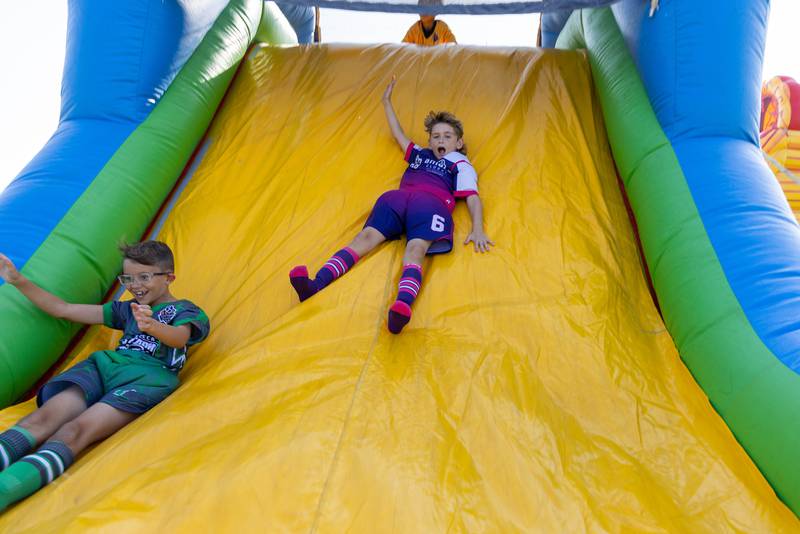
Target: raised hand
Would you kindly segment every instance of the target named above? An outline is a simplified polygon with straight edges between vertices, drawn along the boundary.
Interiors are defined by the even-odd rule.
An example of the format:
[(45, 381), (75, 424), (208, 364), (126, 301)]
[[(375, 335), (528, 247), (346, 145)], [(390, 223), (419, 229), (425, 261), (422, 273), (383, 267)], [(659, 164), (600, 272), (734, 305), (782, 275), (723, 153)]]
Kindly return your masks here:
[(157, 322), (152, 316), (153, 313), (151, 307), (147, 305), (142, 305), (135, 303), (131, 303), (131, 308), (139, 330), (147, 334)]
[(23, 278), (13, 263), (8, 257), (0, 253), (0, 278), (9, 283), (13, 284)]
[(395, 113), (391, 100), (392, 93), (396, 82), (396, 77), (394, 74), (383, 95), (383, 105), (387, 120), (392, 134), (402, 151), (405, 152), (410, 142), (403, 130)]
[(382, 98), (384, 102), (390, 102), (393, 91), (395, 85), (397, 80), (395, 75), (393, 75), (392, 78), (385, 91)]

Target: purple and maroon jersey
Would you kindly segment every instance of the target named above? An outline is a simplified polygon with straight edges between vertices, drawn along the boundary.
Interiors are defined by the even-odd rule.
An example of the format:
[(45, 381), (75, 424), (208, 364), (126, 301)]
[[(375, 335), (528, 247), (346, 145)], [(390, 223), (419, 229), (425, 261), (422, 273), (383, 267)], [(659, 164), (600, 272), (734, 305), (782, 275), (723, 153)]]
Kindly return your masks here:
[(401, 180), (400, 189), (428, 192), (440, 198), (452, 213), (455, 206), (455, 198), (465, 198), (471, 195), (477, 194), (477, 173), (465, 155), (458, 152), (451, 152), (439, 160), (431, 149), (421, 147), (412, 142), (406, 148), (405, 160), (410, 163)]

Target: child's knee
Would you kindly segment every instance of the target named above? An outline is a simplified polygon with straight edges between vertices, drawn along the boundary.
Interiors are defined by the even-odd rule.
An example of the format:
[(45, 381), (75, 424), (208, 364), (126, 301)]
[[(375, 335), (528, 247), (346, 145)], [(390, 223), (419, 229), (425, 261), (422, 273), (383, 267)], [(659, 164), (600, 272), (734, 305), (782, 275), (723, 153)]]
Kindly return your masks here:
[(382, 234), (376, 229), (369, 226), (363, 228), (360, 234), (366, 239), (372, 241), (382, 239)]
[(430, 242), (424, 240), (418, 239), (413, 239), (407, 243), (406, 250), (406, 256), (412, 256), (415, 258), (420, 259), (424, 258), (427, 251), (430, 246)]
[(377, 230), (371, 227), (366, 227), (362, 229), (356, 237), (355, 241), (359, 244), (366, 247), (372, 247), (376, 246), (382, 242), (384, 238), (382, 234)]

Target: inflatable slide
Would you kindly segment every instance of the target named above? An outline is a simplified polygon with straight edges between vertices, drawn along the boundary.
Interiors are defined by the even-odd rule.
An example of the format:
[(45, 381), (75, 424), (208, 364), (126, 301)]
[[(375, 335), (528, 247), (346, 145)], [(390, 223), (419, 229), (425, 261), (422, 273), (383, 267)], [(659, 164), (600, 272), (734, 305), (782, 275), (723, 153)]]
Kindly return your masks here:
[[(258, 34), (279, 42), (291, 39), (259, 1), (219, 2), (203, 28), (172, 44), (193, 41), (194, 51), (173, 74), (162, 94), (149, 93), (158, 104), (128, 121), (130, 130), (32, 248), (33, 235), (6, 239), (16, 260), (28, 276), (66, 298), (88, 302), (127, 297), (112, 282), (119, 269), (118, 240), (153, 237), (170, 243), (177, 257), (175, 293), (198, 302), (212, 319), (212, 335), (190, 355), (179, 389), (164, 402), (85, 454), (56, 482), (0, 515), (0, 530), (59, 532), (105, 531), (494, 532), (790, 532), (798, 528), (790, 427), (749, 442), (747, 419), (771, 409), (775, 422), (789, 422), (758, 389), (766, 378), (791, 414), (794, 371), (780, 360), (748, 381), (721, 362), (748, 371), (771, 356), (726, 321), (741, 320), (710, 261), (695, 206), (676, 176), (676, 141), (651, 107), (646, 76), (640, 81), (625, 21), (645, 21), (633, 5), (575, 11), (559, 33), (560, 50), (384, 45), (272, 46), (258, 43)], [(327, 289), (301, 305), (288, 282), (288, 269), (301, 262), (315, 269), (360, 229), (377, 195), (397, 184), (405, 166), (384, 119), (379, 98), (392, 75), (399, 77), (393, 102), (408, 135), (424, 144), (422, 120), (430, 109), (450, 109), (464, 121), (470, 157), (478, 170), (487, 232), (498, 246), (483, 256), (458, 243), (453, 253), (429, 260), (412, 322), (399, 337), (387, 332), (384, 319), (398, 280), (402, 246), (388, 242)], [(10, 286), (0, 286), (0, 322), (0, 347), (7, 378), (0, 383), (5, 405), (14, 403), (40, 379), (115, 342), (117, 333), (97, 326), (74, 336), (78, 328), (37, 314)], [(6, 217), (22, 217), (41, 194), (24, 172), (10, 190), (27, 204), (4, 195)], [(29, 400), (0, 411), (3, 429), (35, 407)], [(456, 243), (463, 241), (470, 223), (465, 207), (456, 208)], [(755, 383), (764, 403), (747, 409), (741, 388)], [(707, 370), (692, 367), (701, 356), (727, 384), (718, 391)], [(113, 20), (142, 16), (116, 5)], [(134, 85), (129, 100), (142, 103), (141, 86)], [(716, 304), (724, 312), (713, 320), (707, 314)], [(764, 442), (775, 459), (759, 456)], [(648, 290), (648, 268), (658, 302)], [(191, 19), (184, 10), (174, 24)]]

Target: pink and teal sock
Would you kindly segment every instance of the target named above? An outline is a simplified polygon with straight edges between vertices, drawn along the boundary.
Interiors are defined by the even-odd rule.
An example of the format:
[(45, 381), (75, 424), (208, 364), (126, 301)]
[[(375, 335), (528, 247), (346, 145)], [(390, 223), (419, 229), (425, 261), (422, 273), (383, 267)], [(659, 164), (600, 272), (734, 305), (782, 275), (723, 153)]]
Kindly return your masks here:
[(411, 315), (411, 306), (416, 298), (421, 287), (422, 279), (422, 269), (420, 265), (414, 264), (406, 264), (404, 268), (398, 287), (398, 295), (396, 300), (389, 309), (388, 320), (388, 327), (390, 331), (395, 334), (400, 333), (406, 324), (410, 321)]
[(73, 462), (74, 456), (71, 450), (62, 441), (47, 441), (34, 453), (25, 456), (0, 473), (0, 512), (11, 504), (34, 493), (60, 476)]
[(35, 439), (26, 428), (15, 426), (0, 434), (0, 471), (2, 471), (21, 458), (33, 448), (35, 444)]
[(309, 279), (307, 267), (303, 265), (293, 268), (290, 272), (290, 280), (292, 285), (296, 291), (301, 302), (309, 298), (319, 291), (323, 289), (333, 281), (348, 272), (359, 259), (358, 253), (347, 247), (335, 253), (324, 265), (317, 273), (314, 280)]

